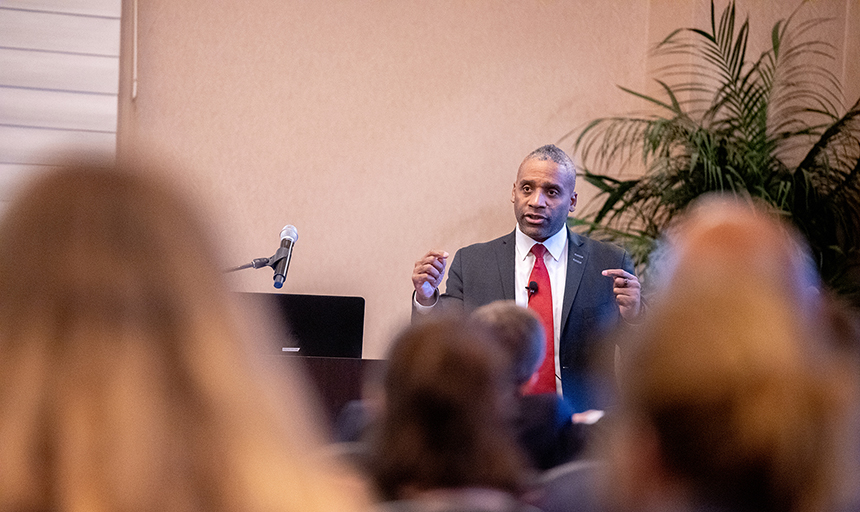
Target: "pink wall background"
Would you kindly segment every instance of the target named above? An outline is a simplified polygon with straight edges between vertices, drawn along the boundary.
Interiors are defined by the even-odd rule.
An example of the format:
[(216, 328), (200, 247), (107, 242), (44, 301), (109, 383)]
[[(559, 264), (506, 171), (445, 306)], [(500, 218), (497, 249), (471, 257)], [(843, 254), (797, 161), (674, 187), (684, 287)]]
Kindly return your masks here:
[[(237, 265), (275, 252), (281, 227), (293, 223), (299, 234), (284, 292), (365, 296), (367, 301), (364, 358), (382, 358), (393, 335), (409, 321), (412, 265), (430, 247), (454, 252), (460, 246), (505, 234), (515, 226), (509, 192), (518, 166), (525, 154), (598, 117), (643, 107), (615, 85), (652, 92), (648, 48), (675, 27), (706, 24), (710, 5), (706, 0), (626, 0), (622, 2), (571, 0), (350, 1), (214, 0), (203, 2), (140, 0), (138, 28), (138, 97), (131, 100), (133, 1), (123, 0), (119, 141), (120, 156), (141, 151), (176, 166), (176, 179), (212, 211), (228, 263)], [(811, 0), (809, 13), (836, 18), (826, 33), (841, 59), (832, 65), (843, 81), (848, 104), (860, 97), (860, 3), (855, 0)], [(752, 15), (754, 35), (766, 44), (772, 22), (791, 13), (798, 1), (750, 0), (739, 2), (739, 11)], [(229, 276), (237, 291), (273, 291), (271, 270), (248, 270)], [(580, 205), (586, 205), (595, 192), (580, 182)]]

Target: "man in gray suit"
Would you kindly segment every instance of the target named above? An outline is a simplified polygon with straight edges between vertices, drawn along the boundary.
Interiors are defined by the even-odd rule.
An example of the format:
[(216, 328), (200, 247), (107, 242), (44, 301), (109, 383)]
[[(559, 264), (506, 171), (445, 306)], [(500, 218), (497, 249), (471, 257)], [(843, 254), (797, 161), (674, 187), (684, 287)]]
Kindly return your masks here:
[(438, 288), (445, 274), (448, 252), (432, 250), (415, 263), (412, 278), (415, 291), (413, 297), (413, 316), (425, 313), (432, 307), (457, 308), (468, 311), (496, 300), (515, 300), (519, 305), (528, 306), (530, 296), (538, 291), (531, 277), (536, 258), (531, 251), (534, 245), (541, 244), (547, 249), (543, 257), (551, 286), (554, 348), (553, 353), (556, 389), (584, 419), (606, 405), (605, 390), (595, 385), (590, 374), (590, 360), (596, 353), (603, 335), (621, 319), (633, 322), (641, 310), (640, 284), (633, 272), (633, 262), (628, 253), (618, 247), (571, 232), (566, 226), (567, 217), (576, 208), (575, 167), (568, 155), (554, 145), (546, 145), (530, 153), (519, 167), (511, 198), (518, 225), (514, 231), (497, 239), (464, 247), (457, 251), (451, 265), (445, 293), (440, 295)]

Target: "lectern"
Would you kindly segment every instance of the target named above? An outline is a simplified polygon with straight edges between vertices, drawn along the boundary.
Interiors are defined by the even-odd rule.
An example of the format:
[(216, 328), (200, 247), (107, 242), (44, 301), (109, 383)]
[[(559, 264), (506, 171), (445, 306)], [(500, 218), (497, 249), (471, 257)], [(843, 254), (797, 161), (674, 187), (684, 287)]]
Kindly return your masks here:
[(264, 305), (278, 315), (278, 319), (286, 330), (278, 345), (267, 348), (272, 356), (270, 362), (282, 371), (290, 371), (290, 363), (295, 363), (297, 355), (318, 391), (330, 421), (333, 421), (338, 412), (348, 401), (360, 398), (363, 377), (369, 366), (381, 366), (383, 361), (370, 361), (361, 359), (362, 353), (365, 301), (362, 297), (342, 296), (241, 292), (242, 298)]

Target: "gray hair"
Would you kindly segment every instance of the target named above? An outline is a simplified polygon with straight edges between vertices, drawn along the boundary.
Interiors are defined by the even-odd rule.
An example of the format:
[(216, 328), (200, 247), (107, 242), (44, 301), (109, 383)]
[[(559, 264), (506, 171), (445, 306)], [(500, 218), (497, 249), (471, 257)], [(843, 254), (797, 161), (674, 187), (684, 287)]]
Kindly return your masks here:
[(562, 150), (558, 147), (552, 144), (547, 144), (533, 151), (527, 156), (525, 160), (533, 159), (542, 160), (550, 160), (569, 171), (575, 176), (576, 170), (575, 164), (569, 156)]
[(564, 171), (567, 175), (571, 189), (575, 188), (576, 176), (576, 166), (570, 157), (562, 150), (558, 147), (552, 144), (547, 144), (533, 151), (525, 158), (523, 162), (530, 160), (552, 161), (558, 165), (560, 169)]

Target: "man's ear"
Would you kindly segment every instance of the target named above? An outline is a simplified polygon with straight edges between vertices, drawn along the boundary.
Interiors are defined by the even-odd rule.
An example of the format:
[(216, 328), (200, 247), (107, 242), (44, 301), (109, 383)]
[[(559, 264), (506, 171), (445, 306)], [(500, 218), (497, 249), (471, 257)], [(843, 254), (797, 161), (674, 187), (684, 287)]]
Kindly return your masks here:
[(516, 189), (517, 185), (515, 181), (512, 187), (511, 202), (514, 203), (515, 203), (516, 195)]
[(578, 197), (578, 195), (575, 191), (571, 197), (571, 203), (569, 208), (569, 212), (572, 213), (574, 212), (577, 203)]

